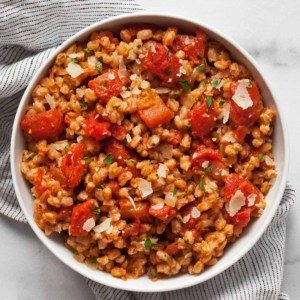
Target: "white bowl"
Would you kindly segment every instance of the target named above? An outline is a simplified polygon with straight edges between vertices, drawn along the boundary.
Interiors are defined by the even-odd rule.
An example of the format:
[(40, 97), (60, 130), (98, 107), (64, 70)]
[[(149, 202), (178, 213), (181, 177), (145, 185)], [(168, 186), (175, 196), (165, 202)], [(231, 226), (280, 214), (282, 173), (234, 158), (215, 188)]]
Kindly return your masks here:
[[(72, 269), (90, 279), (108, 286), (131, 291), (146, 292), (157, 292), (174, 290), (191, 286), (205, 281), (221, 273), (245, 255), (260, 238), (273, 218), (279, 204), (284, 191), (287, 176), (288, 158), (287, 130), (277, 103), (260, 69), (254, 60), (246, 51), (224, 34), (201, 22), (183, 17), (168, 14), (152, 13), (138, 13), (110, 18), (87, 27), (64, 42), (45, 62), (35, 75), (28, 86), (21, 100), (14, 122), (11, 143), (11, 167), (14, 186), (19, 203), (31, 227), (38, 237), (51, 252)], [(66, 248), (58, 237), (46, 237), (33, 220), (33, 200), (28, 183), (22, 175), (20, 169), (22, 154), (25, 144), (22, 132), (19, 127), (20, 121), (27, 105), (31, 100), (32, 90), (54, 61), (56, 55), (76, 41), (87, 39), (92, 31), (105, 29), (117, 32), (126, 24), (135, 22), (152, 23), (158, 26), (176, 26), (185, 31), (192, 31), (196, 27), (202, 28), (209, 36), (223, 44), (230, 51), (232, 56), (248, 68), (260, 86), (262, 95), (266, 105), (272, 105), (277, 111), (274, 134), (273, 149), (278, 171), (278, 175), (266, 198), (267, 206), (261, 217), (253, 222), (236, 242), (229, 246), (217, 264), (207, 269), (199, 275), (194, 276), (186, 274), (154, 282), (150, 280), (145, 276), (135, 280), (123, 281), (113, 277), (108, 273), (90, 269), (85, 264), (77, 262), (72, 256), (71, 252)]]

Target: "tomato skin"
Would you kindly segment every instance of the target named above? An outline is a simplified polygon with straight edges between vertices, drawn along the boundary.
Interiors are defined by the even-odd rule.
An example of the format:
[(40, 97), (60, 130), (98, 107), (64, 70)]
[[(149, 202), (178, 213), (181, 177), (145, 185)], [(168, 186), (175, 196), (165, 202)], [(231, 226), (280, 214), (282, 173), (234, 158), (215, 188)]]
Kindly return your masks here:
[(61, 221), (65, 221), (66, 222), (70, 221), (72, 214), (73, 206), (68, 206), (70, 207), (61, 207), (58, 212), (57, 216), (57, 220)]
[[(118, 96), (122, 91), (122, 86), (123, 88), (124, 84), (120, 78), (119, 79), (118, 72), (115, 70), (108, 70), (108, 71), (88, 82), (88, 86), (95, 92), (96, 96), (100, 98), (103, 103), (107, 103), (110, 98), (114, 96)], [(112, 78), (114, 79), (109, 79)]]
[(117, 181), (112, 180), (110, 181), (106, 183), (105, 182), (105, 186), (109, 187), (111, 190), (114, 197), (117, 198), (119, 197), (120, 186)]
[(207, 135), (199, 137), (200, 140), (202, 144), (203, 144), (207, 147), (214, 149), (217, 149), (217, 146), (215, 142), (214, 143), (210, 134)]
[(83, 173), (84, 173), (86, 168), (85, 167), (81, 162), (84, 158), (84, 146), (82, 142), (78, 142), (80, 143), (74, 144), (72, 145), (69, 150), (67, 154), (63, 156), (62, 161), (61, 168), (63, 173), (67, 180), (67, 186), (70, 188), (74, 188), (80, 184), (82, 177)]
[(201, 63), (202, 59), (203, 56), (204, 58), (206, 44), (206, 40), (207, 38), (205, 33), (199, 31), (199, 32), (198, 36), (182, 35), (177, 35), (173, 43), (173, 48), (176, 52), (180, 50), (184, 51), (186, 55), (193, 63), (197, 64)]
[(112, 123), (110, 129), (111, 133), (114, 138), (120, 141), (123, 141), (124, 140), (127, 133), (126, 129), (123, 127), (117, 124)]
[(170, 130), (171, 136), (172, 137), (165, 141), (174, 146), (178, 145), (182, 140), (182, 135), (180, 131), (175, 129), (172, 129)]
[(251, 213), (252, 209), (250, 208), (242, 208), (241, 210), (232, 217), (231, 218), (227, 212), (226, 212), (224, 216), (224, 217), (226, 221), (234, 226), (234, 231), (239, 234), (243, 228), (247, 226), (251, 218)]
[(97, 141), (99, 141), (108, 137), (111, 136), (110, 127), (110, 123), (106, 122), (99, 122), (98, 120), (94, 119), (89, 119), (85, 121), (85, 125), (83, 128), (85, 135), (93, 138)]
[(164, 251), (170, 255), (173, 256), (177, 255), (180, 251), (180, 249), (178, 247), (178, 241), (176, 241), (168, 245)]
[[(237, 126), (250, 126), (254, 124), (259, 117), (262, 109), (263, 107), (261, 96), (258, 87), (255, 82), (251, 82), (251, 87), (246, 89), (248, 90), (249, 95), (253, 102), (253, 106), (246, 109), (244, 109), (240, 107), (232, 100), (231, 99), (230, 114), (230, 119), (236, 127)], [(239, 83), (238, 82), (234, 82), (233, 84), (232, 82), (230, 89), (232, 94), (234, 94), (237, 88)]]
[(197, 136), (200, 137), (204, 136), (208, 134), (215, 128), (216, 124), (216, 116), (214, 107), (214, 103), (209, 109), (206, 102), (202, 102), (199, 106), (194, 108), (188, 113), (188, 117), (190, 120), (191, 127), (192, 129), (192, 133)]
[[(201, 216), (197, 217), (199, 218), (193, 218), (191, 215), (188, 221), (188, 222), (182, 224), (182, 227), (184, 231), (186, 230), (190, 230), (194, 229), (196, 225), (199, 221)], [(195, 207), (195, 203), (188, 203), (188, 204), (181, 208), (180, 211), (181, 215), (183, 218), (188, 215), (191, 214), (191, 210)]]
[(154, 209), (151, 207), (150, 206), (149, 213), (149, 214), (154, 216), (154, 217), (159, 219), (165, 222), (170, 222), (176, 215), (176, 210), (173, 208), (169, 206), (165, 205), (160, 209)]
[(57, 109), (52, 109), (47, 111), (37, 113), (34, 115), (30, 115), (28, 114), (24, 115), (21, 121), (21, 129), (31, 136), (36, 140), (47, 139), (47, 140), (52, 139), (58, 137), (63, 133), (64, 129), (64, 118), (62, 113)]
[(248, 127), (242, 126), (238, 126), (234, 131), (235, 136), (237, 141), (240, 142), (244, 140), (248, 131), (247, 128)]
[(131, 203), (128, 199), (122, 199), (119, 201), (120, 209), (120, 213), (122, 218), (136, 220), (134, 219), (139, 219), (140, 221), (144, 223), (148, 223), (152, 222), (153, 218), (152, 217), (149, 213), (149, 204), (145, 202), (137, 202), (135, 203), (136, 207), (136, 209), (134, 209)]
[[(179, 58), (175, 55), (169, 51), (167, 47), (159, 43), (154, 42), (156, 43), (152, 43), (153, 47), (149, 47), (148, 51), (142, 63), (143, 67), (148, 71), (152, 73), (158, 77), (163, 81), (162, 85), (173, 87), (175, 86), (180, 77), (176, 75), (180, 72), (179, 71), (180, 67)], [(155, 49), (153, 52), (153, 48)]]
[(114, 159), (120, 166), (124, 167), (128, 166), (124, 160), (131, 159), (137, 159), (136, 155), (121, 142), (113, 138), (109, 138), (109, 139), (104, 140), (105, 152), (106, 154), (110, 154)]
[(43, 172), (41, 168), (38, 168), (36, 180), (35, 178), (35, 189), (38, 195), (40, 195), (48, 189), (43, 185), (42, 179), (43, 181)]
[(70, 222), (69, 232), (71, 236), (84, 236), (88, 235), (88, 232), (82, 228), (84, 224), (88, 219), (93, 218), (96, 220), (98, 217), (97, 215), (93, 214), (93, 209), (98, 206), (98, 202), (94, 199), (90, 199), (82, 203), (75, 205), (72, 212), (71, 223)]

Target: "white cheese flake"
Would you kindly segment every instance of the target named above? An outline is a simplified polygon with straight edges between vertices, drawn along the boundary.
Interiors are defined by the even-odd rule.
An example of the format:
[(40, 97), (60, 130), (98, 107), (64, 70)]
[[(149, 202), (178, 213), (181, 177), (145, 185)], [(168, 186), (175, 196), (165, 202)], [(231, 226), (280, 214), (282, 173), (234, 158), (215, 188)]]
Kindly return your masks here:
[(79, 142), (83, 140), (83, 137), (82, 136), (78, 136), (76, 140), (78, 141), (76, 142)]
[(94, 218), (90, 217), (92, 218), (87, 219), (84, 223), (83, 225), (83, 229), (87, 231), (88, 232), (90, 232), (95, 226), (96, 225), (95, 222)]
[(209, 182), (205, 184), (204, 188), (207, 193), (211, 193), (217, 190), (217, 184), (215, 182), (211, 181), (209, 181)]
[(79, 53), (72, 53), (68, 55), (69, 57), (73, 59), (77, 58), (81, 56)]
[(123, 80), (123, 83), (126, 79), (128, 74), (126, 66), (124, 62), (123, 56), (119, 56), (118, 59), (119, 57), (119, 64), (118, 75), (122, 82)]
[(135, 210), (137, 209), (134, 201), (132, 197), (130, 196), (128, 196), (128, 198), (130, 202)]
[(132, 90), (132, 94), (137, 95), (141, 94), (141, 90), (136, 87)]
[(158, 168), (157, 171), (157, 175), (160, 177), (165, 178), (167, 177), (167, 173), (168, 169), (166, 165), (161, 163), (160, 163)]
[(133, 74), (130, 76), (130, 80), (134, 81), (135, 80), (137, 79), (137, 74), (133, 73), (135, 74)]
[(136, 63), (138, 64), (142, 64), (141, 63), (140, 59), (136, 59)]
[(79, 64), (73, 63), (75, 62), (70, 62), (67, 67), (66, 70), (69, 75), (73, 78), (77, 78), (79, 76), (84, 73), (84, 71)]
[(182, 74), (186, 74), (186, 71), (182, 65), (179, 70), (180, 73)]
[(230, 103), (225, 103), (223, 109), (222, 113), (223, 115), (223, 124), (226, 124), (228, 122), (230, 113)]
[(76, 94), (81, 98), (83, 98), (85, 94), (85, 93), (84, 89), (78, 88), (76, 90)]
[(113, 73), (109, 73), (108, 76), (109, 81), (110, 80), (114, 80), (116, 78), (114, 74)]
[(231, 136), (227, 134), (223, 136), (222, 139), (223, 141), (231, 143), (235, 143), (236, 141), (236, 139)]
[(207, 168), (209, 165), (209, 161), (204, 161), (201, 166), (204, 168)]
[(196, 207), (193, 207), (191, 211), (191, 217), (195, 219), (200, 217), (201, 213)]
[(113, 219), (110, 218), (105, 219), (102, 223), (101, 223), (93, 228), (93, 229), (96, 233), (100, 233), (105, 231), (108, 230), (111, 224), (111, 220)]
[(150, 207), (155, 210), (159, 210), (163, 208), (164, 207), (164, 203), (160, 203), (156, 204), (152, 206)]
[(248, 202), (248, 206), (253, 206), (255, 202), (257, 195), (253, 193), (251, 194), (247, 197)]
[(191, 216), (189, 213), (188, 215), (184, 216), (182, 220), (182, 221), (184, 224), (188, 222)]
[(229, 175), (229, 172), (227, 170), (223, 169), (222, 168), (221, 175), (221, 176), (225, 176)]
[(266, 165), (269, 166), (274, 166), (275, 165), (274, 160), (267, 155), (264, 156), (264, 157)]
[(143, 80), (142, 81), (140, 86), (142, 89), (146, 89), (150, 87), (150, 85), (149, 81)]
[(48, 93), (45, 97), (45, 99), (49, 105), (51, 109), (57, 108), (56, 107), (56, 106), (55, 102), (54, 97), (49, 94)]
[(129, 133), (127, 133), (125, 137), (127, 142), (130, 143), (132, 139)]
[(175, 196), (173, 192), (167, 192), (165, 195), (165, 199), (164, 201), (166, 205), (173, 207), (175, 207), (177, 201), (177, 197), (176, 194)]
[(170, 92), (170, 89), (165, 87), (158, 87), (160, 88), (156, 88), (157, 93), (160, 94), (166, 94)]
[(149, 182), (143, 179), (140, 179), (139, 185), (138, 187), (142, 194), (142, 198), (144, 198), (148, 196), (153, 193), (152, 185), (151, 182)]
[(241, 190), (237, 190), (233, 196), (228, 203), (226, 203), (225, 207), (230, 216), (233, 217), (245, 204), (245, 200), (246, 200), (245, 196)]
[(235, 92), (233, 96), (232, 95), (232, 100), (240, 107), (244, 110), (248, 108), (253, 106), (253, 102), (248, 92), (247, 87), (249, 84), (250, 83), (249, 80), (245, 79), (241, 80), (239, 80), (238, 83), (239, 83)]
[(94, 56), (89, 56), (87, 60), (88, 62), (88, 66), (92, 69), (96, 69), (96, 66), (98, 62), (98, 59)]
[(130, 97), (131, 96), (131, 92), (129, 91), (125, 91), (121, 93), (121, 97), (124, 99)]

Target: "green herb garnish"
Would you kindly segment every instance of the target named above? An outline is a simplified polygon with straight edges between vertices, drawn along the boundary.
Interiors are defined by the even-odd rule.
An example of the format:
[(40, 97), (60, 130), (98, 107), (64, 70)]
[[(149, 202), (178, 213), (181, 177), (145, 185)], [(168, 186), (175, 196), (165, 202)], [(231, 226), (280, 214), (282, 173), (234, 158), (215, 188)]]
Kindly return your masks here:
[(204, 69), (205, 65), (203, 64), (201, 64), (197, 66), (196, 69), (198, 71), (200, 71)]
[(139, 49), (143, 46), (140, 45), (135, 46)]
[(190, 86), (188, 81), (186, 80), (181, 80), (177, 82), (179, 83), (179, 84), (185, 92), (189, 91), (190, 90)]
[(79, 253), (77, 249), (73, 248), (72, 251), (72, 252), (74, 255), (78, 255)]
[(171, 52), (168, 50), (166, 54), (169, 58), (171, 56)]
[(144, 243), (145, 248), (152, 249), (153, 245), (150, 239), (148, 238), (147, 238)]
[(109, 153), (104, 160), (104, 163), (107, 165), (112, 164), (114, 161), (113, 155), (112, 157)]
[(223, 106), (225, 102), (226, 101), (221, 100), (219, 103), (220, 106)]
[(76, 64), (80, 63), (79, 62), (77, 59), (73, 59), (72, 62)]
[(252, 86), (251, 82), (249, 82), (247, 86), (247, 88), (251, 88)]
[(189, 244), (189, 240), (187, 239), (183, 241), (185, 242), (184, 243), (188, 245)]
[(166, 75), (170, 75), (171, 73), (170, 69), (169, 71), (168, 69), (165, 73)]
[(83, 101), (79, 101), (79, 103), (81, 107), (82, 108), (86, 108), (87, 107), (87, 103)]
[(106, 186), (104, 184), (100, 184), (99, 187), (100, 189), (104, 189)]
[(133, 163), (136, 161), (133, 159), (125, 159), (123, 160), (127, 163)]
[(91, 52), (88, 48), (84, 48), (84, 52), (87, 54), (90, 54)]
[(121, 105), (114, 105), (113, 108), (118, 109), (120, 106)]
[(94, 169), (97, 173), (98, 172), (100, 171), (100, 167), (99, 166), (95, 166)]
[(85, 163), (91, 163), (92, 161), (92, 159), (90, 158), (86, 158), (85, 161)]
[(153, 277), (156, 277), (156, 270), (152, 268), (150, 272)]
[(212, 97), (207, 97), (206, 99), (207, 107), (210, 108), (214, 100)]
[(173, 195), (176, 195), (178, 190), (176, 187), (175, 187), (173, 191)]
[(67, 144), (64, 148), (64, 151), (67, 152), (68, 151), (68, 147)]
[(96, 69), (99, 75), (100, 74), (102, 73), (102, 65), (103, 65), (101, 61), (98, 61), (96, 65)]
[(33, 157), (34, 156), (28, 156), (26, 159), (26, 161), (30, 161)]
[(171, 96), (175, 98), (179, 96), (179, 94), (172, 94)]
[(212, 171), (213, 167), (214, 166), (209, 166), (203, 170), (206, 172), (209, 173)]
[(215, 88), (221, 83), (221, 80), (219, 79), (217, 80), (215, 80), (211, 82), (211, 86)]
[(199, 188), (202, 190), (204, 190), (204, 183), (201, 181), (199, 184)]
[(261, 160), (262, 160), (264, 156), (262, 152), (261, 151), (258, 155), (258, 159)]
[(100, 214), (100, 208), (98, 207), (93, 207), (95, 206), (91, 207), (93, 214), (98, 215)]
[(96, 264), (97, 262), (97, 257), (93, 257), (91, 261), (91, 263)]
[(175, 255), (175, 259), (176, 259), (180, 258), (183, 254), (181, 250), (180, 252), (179, 252)]

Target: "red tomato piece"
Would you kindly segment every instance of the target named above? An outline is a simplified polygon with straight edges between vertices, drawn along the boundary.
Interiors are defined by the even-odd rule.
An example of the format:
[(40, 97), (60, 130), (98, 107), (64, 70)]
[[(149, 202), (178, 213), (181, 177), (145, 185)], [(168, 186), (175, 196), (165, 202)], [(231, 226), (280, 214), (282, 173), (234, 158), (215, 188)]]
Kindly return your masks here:
[(247, 131), (247, 127), (243, 126), (238, 126), (234, 131), (235, 136), (237, 141), (240, 142), (244, 140), (246, 136), (248, 129)]
[(70, 222), (69, 232), (71, 236), (84, 236), (88, 235), (88, 232), (84, 229), (83, 228), (84, 223), (90, 218), (94, 218), (94, 220), (97, 220), (98, 216), (93, 213), (93, 211), (97, 206), (98, 208), (98, 202), (94, 199), (90, 199), (82, 203), (75, 205), (72, 212), (71, 223)]
[(63, 114), (57, 109), (52, 109), (47, 111), (37, 113), (33, 115), (28, 114), (24, 115), (21, 121), (21, 129), (31, 136), (37, 140), (46, 139), (50, 139), (58, 137), (63, 133), (64, 129), (64, 121)]
[(82, 142), (78, 142), (80, 143), (74, 144), (72, 145), (69, 150), (67, 154), (63, 156), (61, 165), (62, 171), (67, 180), (67, 186), (70, 188), (74, 188), (79, 185), (80, 181), (81, 183), (82, 176), (85, 171), (85, 166), (81, 163), (84, 158), (84, 146)]
[(171, 137), (167, 140), (165, 141), (168, 143), (173, 145), (174, 146), (178, 145), (182, 140), (182, 136), (181, 132), (175, 129), (171, 129), (170, 131)]
[(110, 154), (114, 159), (120, 166), (124, 167), (128, 166), (124, 160), (131, 159), (138, 159), (136, 155), (121, 142), (115, 139), (111, 138), (104, 140), (105, 152), (106, 154)]
[(212, 141), (212, 138), (210, 134), (206, 135), (201, 137), (199, 137), (202, 144), (203, 144), (207, 147), (214, 149), (217, 149), (217, 144), (216, 146), (215, 142)]
[(149, 204), (145, 202), (137, 202), (135, 203), (136, 207), (136, 209), (134, 209), (130, 201), (126, 199), (122, 199), (119, 201), (120, 209), (120, 213), (122, 218), (129, 219), (133, 219), (133, 220), (138, 219), (142, 222), (145, 223), (151, 223), (153, 219), (151, 215), (149, 213)]
[(115, 70), (108, 70), (108, 71), (88, 82), (88, 86), (95, 92), (96, 96), (100, 98), (104, 104), (105, 103), (110, 99), (110, 98), (114, 96), (118, 96), (122, 91), (122, 86), (123, 88), (124, 84), (120, 78), (119, 79), (118, 72)]
[(159, 219), (165, 222), (170, 222), (176, 215), (176, 210), (173, 208), (169, 206), (165, 205), (160, 209), (155, 209), (151, 207), (150, 206), (149, 213), (149, 214), (154, 216), (154, 217)]
[(126, 26), (125, 25), (125, 29), (128, 29), (131, 36), (133, 38), (137, 36), (138, 31), (146, 29), (150, 29), (153, 33), (155, 30), (155, 26), (153, 24), (147, 23), (133, 23)]
[(83, 128), (85, 135), (93, 138), (98, 141), (99, 141), (108, 137), (111, 136), (110, 127), (110, 123), (106, 122), (100, 122), (96, 119), (89, 119), (85, 121), (85, 125)]
[(169, 255), (173, 256), (177, 255), (180, 251), (180, 249), (178, 247), (178, 241), (176, 241), (168, 245), (164, 251), (168, 253)]
[(160, 99), (157, 103), (147, 108), (138, 110), (138, 113), (142, 120), (144, 121), (148, 128), (154, 128), (159, 126), (172, 120), (174, 116), (174, 112), (166, 106), (162, 99)]
[(41, 168), (39, 168), (37, 172), (37, 176), (35, 180), (35, 189), (38, 195), (40, 195), (48, 189), (43, 185), (43, 172)]
[(207, 37), (205, 33), (201, 31), (201, 33), (199, 30), (199, 34), (197, 36), (185, 35), (177, 35), (173, 43), (173, 48), (176, 52), (180, 50), (184, 51), (186, 55), (190, 60), (196, 64), (197, 64), (201, 63), (205, 53), (206, 41)]
[(191, 212), (194, 207), (195, 207), (195, 203), (190, 203), (186, 205), (180, 210), (181, 215), (183, 218), (187, 216), (188, 215), (190, 215), (190, 217), (188, 221), (187, 222), (182, 224), (183, 229), (186, 230), (190, 230), (194, 229), (196, 225), (199, 221), (201, 216), (197, 217), (199, 218), (194, 218), (191, 216)]
[(117, 181), (112, 180), (110, 181), (106, 183), (105, 182), (105, 186), (109, 187), (111, 189), (112, 193), (115, 198), (119, 198), (120, 185), (119, 185)]
[(226, 212), (224, 216), (225, 220), (229, 223), (233, 224), (235, 232), (239, 234), (243, 228), (247, 226), (251, 218), (251, 214), (252, 210), (251, 208), (242, 208), (237, 214), (232, 217), (231, 218), (227, 212)]
[(61, 207), (58, 212), (57, 216), (57, 220), (60, 221), (69, 222), (71, 219), (72, 214), (73, 206), (69, 206), (71, 207)]
[(115, 123), (111, 124), (110, 130), (113, 137), (120, 141), (123, 141), (124, 140), (127, 133), (126, 129), (123, 127), (117, 124), (113, 124)]
[(167, 47), (159, 43), (152, 43), (152, 47), (149, 47), (148, 51), (142, 63), (144, 68), (158, 77), (163, 81), (162, 84), (172, 87), (175, 86), (180, 77), (176, 75), (180, 72), (179, 71), (180, 67), (179, 58), (175, 55), (169, 51)]
[(140, 225), (141, 223), (139, 219), (135, 219), (132, 223), (126, 225), (125, 229), (122, 232), (122, 236), (126, 239), (130, 236), (135, 236), (139, 235), (140, 229)]
[[(232, 100), (231, 99), (230, 114), (230, 119), (236, 127), (237, 126), (250, 126), (254, 124), (259, 117), (262, 109), (263, 107), (261, 96), (258, 87), (255, 82), (251, 82), (251, 87), (247, 88), (249, 95), (253, 102), (253, 106), (246, 109), (244, 109), (240, 107)], [(239, 83), (235, 82), (236, 83), (232, 83), (230, 89), (231, 89), (231, 93), (234, 94), (237, 88)]]
[(192, 133), (197, 136), (200, 137), (204, 136), (208, 134), (215, 128), (216, 124), (216, 116), (214, 107), (214, 103), (208, 110), (207, 102), (203, 102), (202, 104), (197, 107), (193, 108), (188, 114), (188, 118), (190, 119), (191, 129), (192, 129)]

